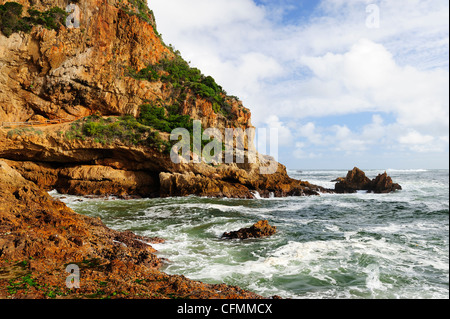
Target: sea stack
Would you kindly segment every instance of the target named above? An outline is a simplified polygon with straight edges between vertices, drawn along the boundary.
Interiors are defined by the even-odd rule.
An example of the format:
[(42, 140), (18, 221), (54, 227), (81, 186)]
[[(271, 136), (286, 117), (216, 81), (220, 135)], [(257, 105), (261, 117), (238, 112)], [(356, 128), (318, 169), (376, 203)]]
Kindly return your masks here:
[(393, 182), (391, 177), (386, 174), (388, 173), (379, 174), (375, 179), (371, 180), (367, 177), (363, 171), (356, 167), (350, 170), (345, 178), (341, 177), (336, 179), (335, 189), (336, 193), (354, 193), (360, 190), (365, 190), (369, 192), (378, 193), (386, 193), (393, 192), (397, 190), (401, 190), (403, 188), (398, 184)]

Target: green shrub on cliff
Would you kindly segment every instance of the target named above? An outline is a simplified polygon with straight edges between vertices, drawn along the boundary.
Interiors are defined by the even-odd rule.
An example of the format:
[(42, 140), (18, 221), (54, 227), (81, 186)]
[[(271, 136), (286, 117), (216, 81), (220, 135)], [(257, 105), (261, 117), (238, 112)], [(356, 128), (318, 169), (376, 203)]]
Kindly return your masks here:
[(145, 104), (140, 107), (140, 114), (137, 120), (141, 124), (152, 127), (160, 131), (169, 133), (173, 130), (177, 128), (185, 128), (192, 131), (192, 121), (190, 117), (186, 115), (177, 114), (177, 107), (170, 107), (166, 115), (166, 109), (162, 107), (158, 107), (153, 105)]
[(172, 84), (175, 96), (180, 104), (184, 102), (189, 92), (211, 102), (215, 113), (224, 115), (226, 117), (230, 116), (231, 107), (226, 101), (226, 93), (221, 86), (217, 84), (215, 80), (210, 76), (204, 76), (199, 69), (191, 67), (178, 53), (174, 59), (166, 59), (157, 64), (149, 65), (145, 68), (138, 71), (128, 68), (126, 74), (129, 76), (139, 80), (156, 81), (160, 80), (163, 82)]
[(160, 64), (161, 68), (169, 74), (161, 77), (162, 81), (171, 83), (175, 87), (179, 87), (191, 89), (195, 95), (197, 94), (204, 98), (209, 98), (219, 103), (223, 103), (223, 99), (222, 95), (226, 95), (221, 86), (219, 86), (211, 76), (204, 76), (199, 69), (190, 67), (188, 63), (178, 56), (174, 59), (170, 60), (163, 60)]
[(118, 139), (124, 142), (128, 142), (135, 145), (141, 141), (143, 133), (147, 132), (147, 129), (141, 125), (131, 116), (127, 116), (116, 119), (114, 118), (104, 118), (96, 116), (88, 117), (82, 127), (82, 132), (84, 136), (91, 137), (98, 142), (105, 144), (114, 140), (114, 139)]
[(161, 81), (171, 83), (175, 89), (179, 88), (184, 96), (185, 97), (187, 92), (190, 91), (195, 95), (197, 95), (209, 101), (213, 104), (213, 109), (216, 114), (221, 114), (228, 118), (230, 115), (231, 106), (226, 101), (227, 94), (221, 86), (217, 84), (213, 77), (203, 75), (199, 69), (190, 67), (188, 63), (182, 59), (178, 53), (175, 59), (169, 60), (163, 60), (160, 64), (161, 68), (169, 74), (161, 77)]
[(44, 133), (40, 129), (36, 129), (32, 127), (31, 128), (27, 127), (23, 127), (25, 128), (18, 128), (8, 131), (7, 136), (9, 138), (13, 138), (17, 135), (18, 136), (37, 135), (40, 136)]
[(141, 71), (137, 71), (129, 67), (127, 70), (127, 76), (140, 80), (146, 80), (151, 82), (153, 81), (157, 81), (161, 78), (160, 77), (158, 73), (158, 68), (153, 65), (150, 65), (145, 68), (140, 70)]
[(41, 25), (48, 29), (53, 30), (59, 30), (60, 26), (64, 26), (68, 13), (62, 9), (58, 7), (54, 7), (44, 12), (41, 12), (37, 10), (33, 9), (28, 10), (29, 17), (22, 18), (33, 25)]
[(41, 25), (48, 29), (58, 30), (60, 26), (65, 25), (65, 21), (68, 15), (62, 8), (54, 7), (44, 12), (39, 11), (31, 8), (28, 11), (29, 17), (22, 17), (23, 11), (23, 7), (21, 4), (14, 2), (7, 2), (0, 6), (0, 29), (3, 34), (8, 37), (13, 33), (21, 31), (25, 32), (29, 32), (34, 25)]
[(171, 60), (165, 60), (161, 61), (160, 66), (161, 64), (162, 69), (168, 73), (168, 75), (162, 77), (162, 80), (168, 82), (173, 83), (184, 84), (195, 83), (200, 82), (203, 76), (199, 69), (190, 67), (188, 63), (181, 58), (182, 57), (177, 56), (177, 57)]
[[(159, 107), (149, 104), (145, 104), (140, 107), (140, 114), (136, 121), (144, 125), (151, 127), (160, 131), (170, 133), (177, 128), (184, 128), (188, 130), (192, 138), (193, 136), (193, 119), (186, 115), (179, 114), (179, 107), (175, 105), (167, 108)], [(215, 139), (211, 138), (205, 140), (201, 139), (201, 149), (197, 150), (194, 146), (191, 138), (190, 145), (190, 149), (201, 156), (203, 148)], [(166, 142), (166, 150), (170, 150), (171, 146), (177, 141)], [(218, 146), (224, 150), (224, 143)], [(203, 129), (202, 127), (200, 134), (203, 135)]]
[(89, 116), (82, 120), (77, 121), (72, 124), (71, 128), (66, 134), (66, 138), (71, 139), (69, 140), (78, 139), (85, 140), (89, 138), (98, 143), (105, 144), (111, 143), (118, 140), (125, 144), (134, 145), (144, 145), (149, 146), (160, 151), (165, 151), (170, 150), (170, 144), (166, 141), (162, 140), (158, 132), (147, 126), (141, 124), (132, 116), (113, 117), (105, 118), (98, 116)]
[(23, 5), (13, 2), (8, 2), (3, 5), (0, 5), (0, 29), (3, 34), (8, 37), (15, 32), (21, 31), (28, 32), (32, 27), (28, 24), (21, 18), (23, 9)]

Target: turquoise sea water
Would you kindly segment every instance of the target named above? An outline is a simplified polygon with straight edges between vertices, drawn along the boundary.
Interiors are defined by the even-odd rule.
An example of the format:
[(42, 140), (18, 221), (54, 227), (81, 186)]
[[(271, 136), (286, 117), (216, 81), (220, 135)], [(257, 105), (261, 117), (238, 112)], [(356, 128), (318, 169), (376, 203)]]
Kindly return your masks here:
[[(267, 296), (277, 295), (286, 298), (449, 298), (449, 170), (387, 170), (388, 174), (403, 187), (402, 191), (389, 194), (324, 194), (320, 196), (242, 200), (201, 198), (197, 197), (130, 200), (106, 199), (93, 199), (50, 193), (65, 202), (78, 213), (101, 218), (107, 226), (119, 230), (130, 230), (138, 234), (166, 238), (166, 243), (153, 245), (159, 252), (159, 256), (169, 260), (162, 270), (170, 274), (180, 274), (192, 279), (210, 283), (228, 283)], [(267, 219), (279, 232), (271, 238), (241, 241), (220, 239), (224, 232), (250, 226), (260, 219)], [(317, 170), (305, 171), (289, 170), (291, 177), (332, 188), (335, 184), (330, 181), (348, 172), (343, 170)], [(365, 170), (367, 176), (372, 178), (385, 170)]]

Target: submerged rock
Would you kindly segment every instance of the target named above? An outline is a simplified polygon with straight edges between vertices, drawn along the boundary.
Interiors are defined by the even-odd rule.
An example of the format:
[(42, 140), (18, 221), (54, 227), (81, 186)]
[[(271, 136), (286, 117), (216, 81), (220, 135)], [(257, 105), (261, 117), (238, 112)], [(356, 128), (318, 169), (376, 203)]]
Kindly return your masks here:
[(222, 238), (231, 239), (239, 239), (258, 238), (267, 237), (272, 235), (276, 233), (276, 227), (269, 224), (267, 220), (261, 220), (256, 223), (248, 228), (243, 228), (237, 231), (227, 232), (222, 235)]
[(379, 174), (375, 179), (371, 180), (367, 177), (363, 171), (356, 167), (353, 170), (349, 171), (346, 177), (340, 177), (336, 179), (337, 183), (335, 185), (335, 192), (340, 193), (354, 193), (360, 190), (365, 190), (369, 192), (380, 193), (387, 193), (403, 189), (398, 183), (393, 183), (392, 178), (388, 176), (386, 172), (383, 174)]

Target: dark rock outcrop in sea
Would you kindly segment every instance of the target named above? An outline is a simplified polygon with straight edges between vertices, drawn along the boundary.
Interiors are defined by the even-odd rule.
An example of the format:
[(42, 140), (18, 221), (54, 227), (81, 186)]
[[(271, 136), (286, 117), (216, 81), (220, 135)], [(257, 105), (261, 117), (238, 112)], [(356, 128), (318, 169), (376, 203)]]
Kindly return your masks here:
[(398, 184), (393, 182), (391, 177), (386, 174), (388, 173), (384, 172), (383, 174), (379, 174), (373, 181), (372, 179), (370, 190), (371, 191), (375, 193), (388, 193), (393, 192), (398, 190), (402, 190), (402, 187)]
[(376, 178), (372, 180), (367, 177), (363, 171), (356, 167), (353, 170), (349, 171), (346, 177), (340, 177), (336, 179), (335, 190), (336, 193), (354, 193), (360, 190), (365, 190), (369, 192), (380, 193), (387, 193), (402, 189), (400, 185), (396, 183), (393, 183), (392, 179), (385, 171), (383, 174), (379, 174)]
[(270, 225), (267, 220), (261, 220), (256, 223), (250, 227), (241, 229), (237, 231), (227, 232), (222, 235), (222, 238), (229, 239), (242, 239), (257, 238), (261, 238), (271, 236), (275, 234), (277, 230), (275, 226)]

